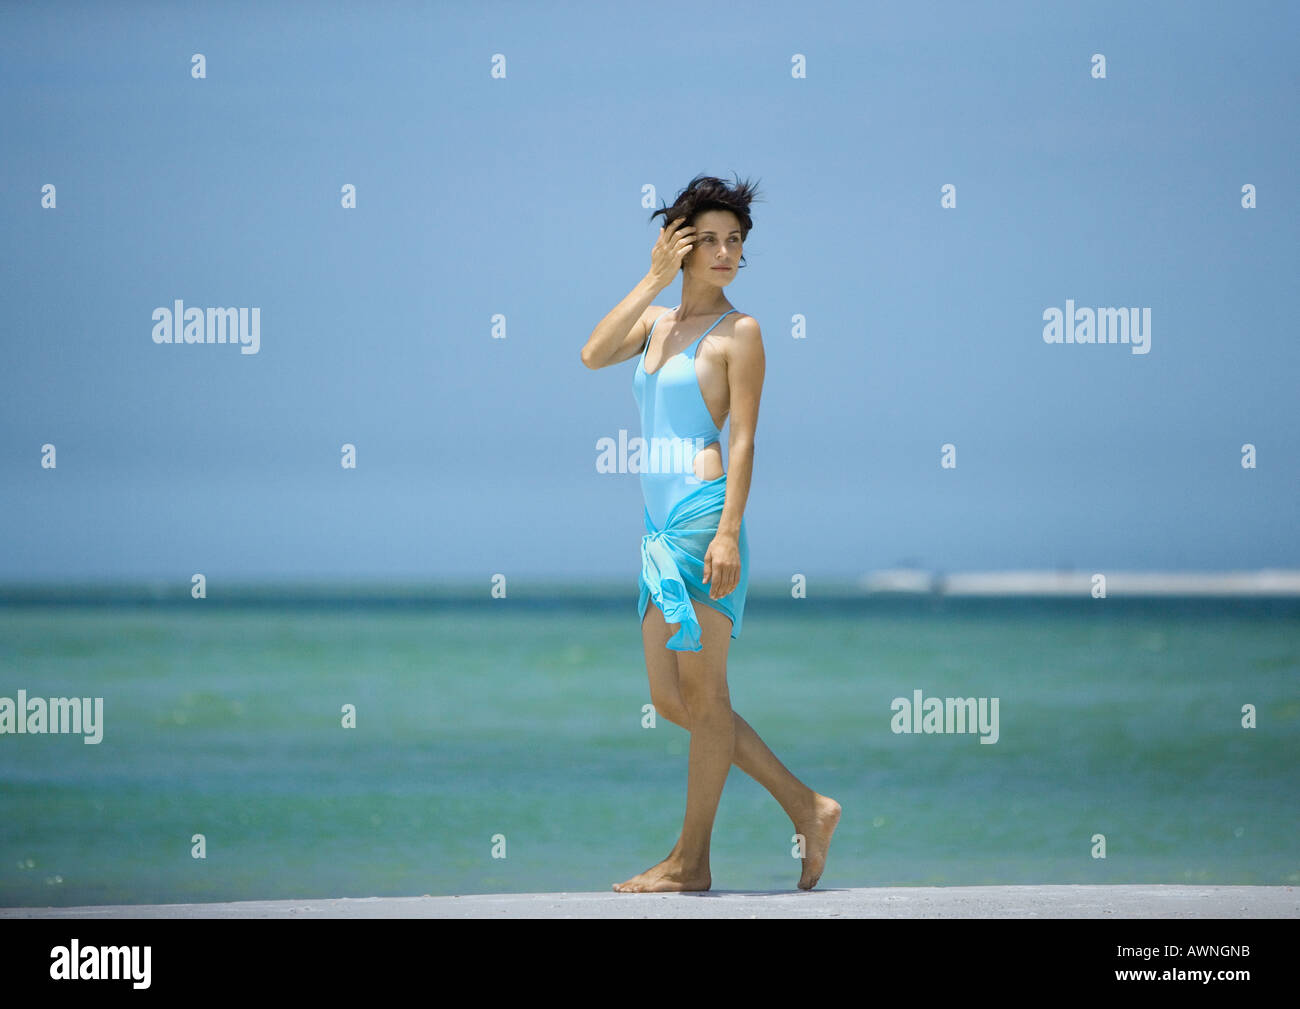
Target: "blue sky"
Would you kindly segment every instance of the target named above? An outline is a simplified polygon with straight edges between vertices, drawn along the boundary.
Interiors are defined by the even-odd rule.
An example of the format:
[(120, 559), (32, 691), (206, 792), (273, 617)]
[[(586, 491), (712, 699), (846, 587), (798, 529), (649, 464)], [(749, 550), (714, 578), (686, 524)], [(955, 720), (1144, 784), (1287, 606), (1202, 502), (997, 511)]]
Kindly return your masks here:
[[(759, 182), (745, 262), (726, 295), (762, 325), (767, 361), (747, 519), (753, 578), (848, 577), (880, 567), (1217, 570), (1300, 565), (1294, 526), (1300, 481), (1294, 293), (1297, 270), (1297, 6), (1287, 3), (756, 4), (706, 17), (698, 4), (6, 4), (0, 7), (0, 172), (5, 366), (0, 372), (0, 579), (399, 577), (636, 578), (643, 518), (637, 475), (596, 473), (597, 440), (638, 431), (631, 362), (592, 373), (578, 355), (593, 327), (645, 274), (657, 228), (649, 214), (700, 172)], [(155, 345), (151, 312), (174, 303), (260, 308), (261, 348)], [(1044, 310), (1075, 306), (1150, 308), (1151, 350), (1043, 342)], [(357, 446), (357, 469), (340, 467), (342, 444)], [(1244, 443), (1257, 446), (1257, 468), (1241, 468)], [(956, 445), (957, 468), (940, 468), (945, 443)], [(57, 468), (41, 468), (42, 445), (56, 446)], [(204, 54), (207, 78), (191, 77), (192, 54)], [(1093, 53), (1106, 56), (1106, 79), (1091, 76)], [(356, 210), (339, 206), (347, 184), (356, 186)], [(939, 206), (943, 186), (956, 187), (956, 208)], [(57, 208), (41, 208), (45, 185), (56, 186)], [(676, 283), (655, 304), (678, 303)]]

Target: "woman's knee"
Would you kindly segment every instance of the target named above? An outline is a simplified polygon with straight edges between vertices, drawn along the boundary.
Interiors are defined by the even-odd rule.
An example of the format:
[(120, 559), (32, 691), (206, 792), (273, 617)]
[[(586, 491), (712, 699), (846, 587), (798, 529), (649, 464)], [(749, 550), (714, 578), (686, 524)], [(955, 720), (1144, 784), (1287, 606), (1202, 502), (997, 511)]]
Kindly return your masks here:
[(678, 700), (655, 698), (652, 694), (652, 701), (657, 715), (683, 728), (689, 728), (689, 714), (684, 705)]
[(720, 684), (698, 684), (683, 682), (681, 686), (681, 695), (684, 713), (687, 718), (696, 717), (720, 717), (731, 712), (729, 692), (724, 682)]

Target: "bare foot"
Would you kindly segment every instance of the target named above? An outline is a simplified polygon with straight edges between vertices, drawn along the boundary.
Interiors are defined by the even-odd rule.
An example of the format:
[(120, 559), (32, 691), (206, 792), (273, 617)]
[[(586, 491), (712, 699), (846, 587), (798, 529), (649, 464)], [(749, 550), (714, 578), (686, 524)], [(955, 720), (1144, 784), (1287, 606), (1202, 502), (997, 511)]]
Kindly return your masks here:
[(682, 863), (675, 860), (671, 856), (659, 864), (624, 882), (613, 886), (613, 890), (620, 892), (669, 892), (710, 890), (711, 876), (707, 868), (701, 871), (687, 870)]
[(803, 867), (798, 887), (805, 890), (814, 888), (823, 872), (831, 837), (840, 819), (841, 805), (831, 798), (817, 794), (814, 801), (813, 812), (807, 819), (795, 823), (796, 832), (803, 834), (805, 841)]

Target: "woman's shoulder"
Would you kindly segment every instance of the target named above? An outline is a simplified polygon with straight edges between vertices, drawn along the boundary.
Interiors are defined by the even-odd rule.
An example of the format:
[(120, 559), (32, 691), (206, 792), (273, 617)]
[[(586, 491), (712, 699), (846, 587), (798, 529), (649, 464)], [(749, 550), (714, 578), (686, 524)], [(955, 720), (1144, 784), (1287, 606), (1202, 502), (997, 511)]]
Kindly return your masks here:
[(722, 351), (726, 360), (731, 364), (763, 359), (764, 355), (761, 330), (757, 319), (746, 313), (737, 310), (730, 318), (734, 320), (731, 326), (729, 336), (725, 342)]

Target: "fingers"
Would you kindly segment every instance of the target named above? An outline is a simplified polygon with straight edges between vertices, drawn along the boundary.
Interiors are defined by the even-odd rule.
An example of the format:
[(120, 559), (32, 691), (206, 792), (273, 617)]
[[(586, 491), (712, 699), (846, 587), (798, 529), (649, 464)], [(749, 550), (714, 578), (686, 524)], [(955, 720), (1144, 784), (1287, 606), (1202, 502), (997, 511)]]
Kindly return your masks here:
[(685, 224), (685, 218), (683, 217), (660, 229), (657, 247), (662, 248), (680, 264), (682, 259), (693, 249), (694, 227)]
[[(729, 565), (720, 565), (710, 590), (710, 598), (719, 599), (733, 591), (738, 581), (738, 567), (733, 567)], [(704, 582), (708, 582), (709, 578), (705, 577)]]
[(661, 226), (658, 242), (672, 254), (682, 258), (693, 247), (694, 227), (686, 224), (686, 217), (681, 217), (666, 226)]
[(702, 581), (710, 586), (709, 598), (718, 599), (731, 593), (738, 583), (741, 564), (735, 561), (727, 560), (714, 562), (713, 557), (713, 543), (706, 551), (703, 566)]

